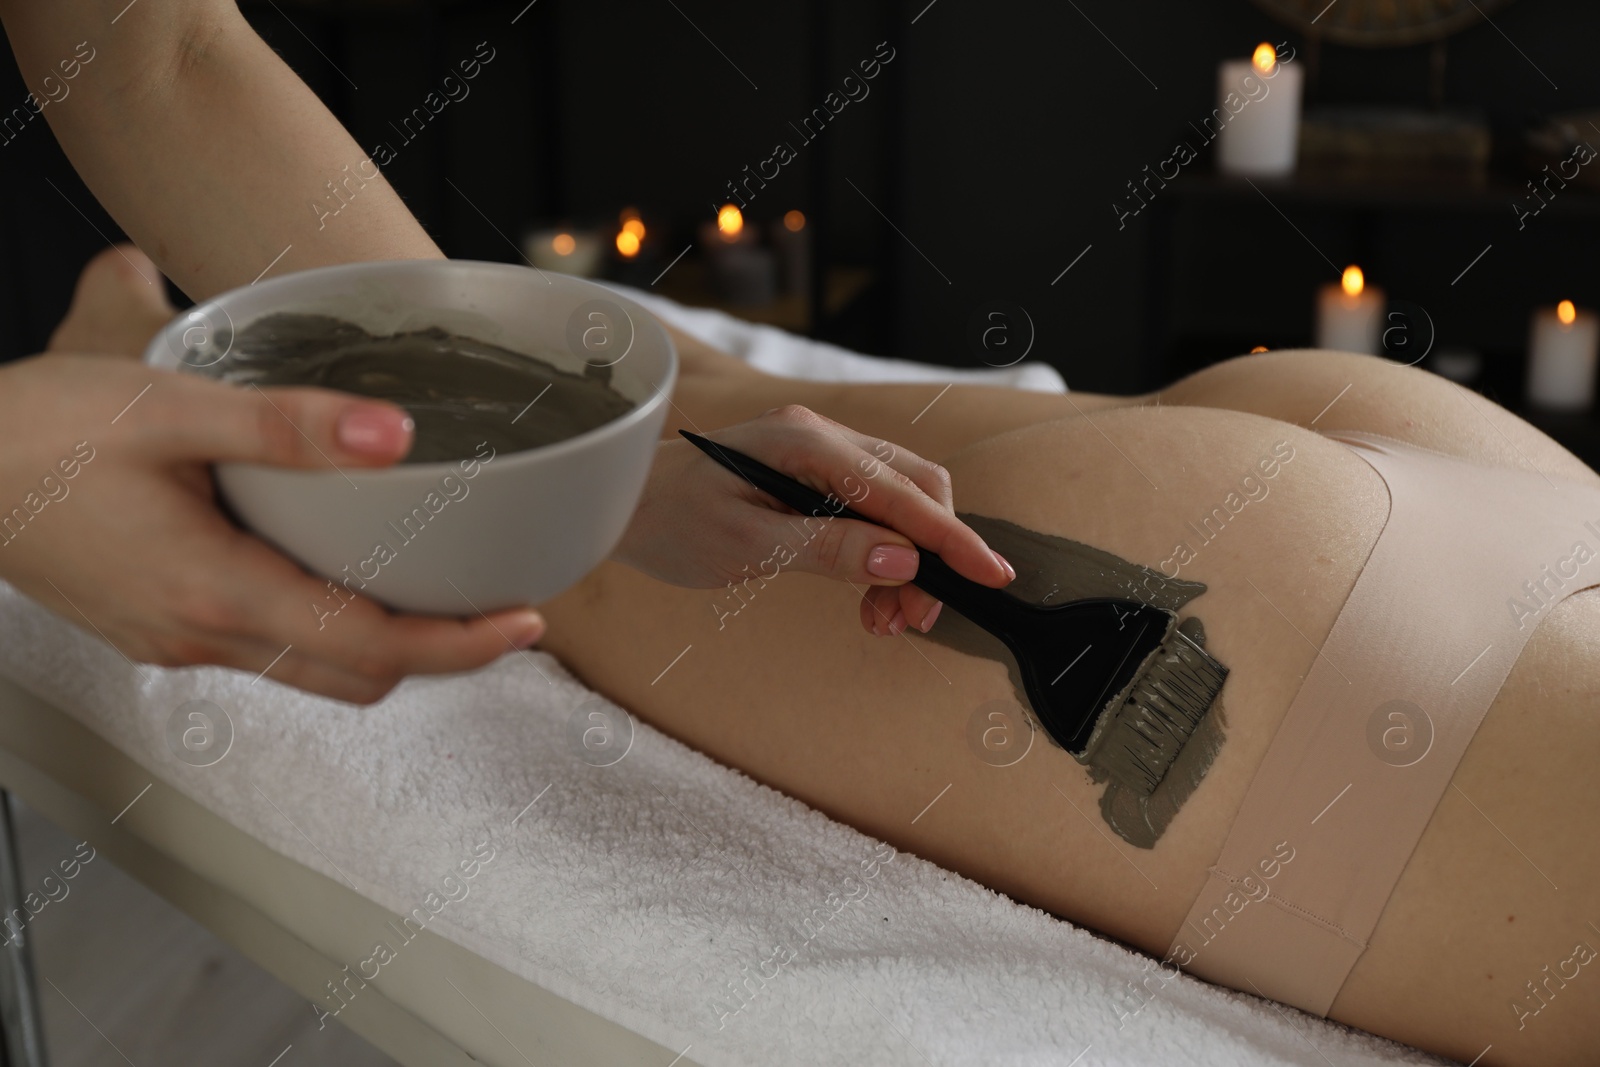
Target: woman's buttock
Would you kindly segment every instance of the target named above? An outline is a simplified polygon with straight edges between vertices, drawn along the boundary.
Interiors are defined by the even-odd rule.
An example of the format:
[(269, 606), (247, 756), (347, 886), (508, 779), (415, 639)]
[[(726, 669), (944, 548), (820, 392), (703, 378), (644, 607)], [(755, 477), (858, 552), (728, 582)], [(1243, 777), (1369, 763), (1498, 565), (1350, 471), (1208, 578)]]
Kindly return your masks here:
[[(1493, 1063), (1594, 1063), (1600, 1044), (1600, 955), (1600, 810), (1592, 785), (1600, 751), (1600, 590), (1570, 595), (1543, 616), (1484, 718), (1402, 875), (1363, 954), (1331, 1009), (1332, 1016), (1470, 1061)], [(1600, 485), (1600, 476), (1544, 435), (1485, 399), (1428, 373), (1346, 353), (1302, 352), (1238, 358), (1191, 376), (1162, 393), (1163, 403), (1206, 404), (1266, 414), (1327, 430), (1351, 429), (1382, 434), (1440, 452), (1577, 485)], [(1506, 504), (1487, 497), (1480, 504), (1486, 522)], [(1441, 529), (1438, 552), (1451, 553), (1450, 531)], [(1530, 575), (1507, 575), (1514, 590)], [(1574, 523), (1574, 535), (1595, 542)]]

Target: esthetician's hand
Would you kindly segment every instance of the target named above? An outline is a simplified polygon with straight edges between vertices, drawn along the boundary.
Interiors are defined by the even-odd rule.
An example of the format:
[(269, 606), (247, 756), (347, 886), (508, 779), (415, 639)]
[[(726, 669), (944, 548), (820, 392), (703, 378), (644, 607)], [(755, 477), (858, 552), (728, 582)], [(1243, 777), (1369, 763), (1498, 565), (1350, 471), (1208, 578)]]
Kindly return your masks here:
[(522, 608), (464, 621), (392, 614), (359, 596), (318, 627), (330, 596), (326, 584), (233, 524), (217, 509), (209, 462), (236, 461), (305, 468), (389, 466), (410, 448), (411, 426), (404, 411), (391, 405), (312, 388), (247, 390), (107, 356), (49, 354), (0, 367), (0, 577), (86, 631), (97, 633), (133, 661), (169, 666), (222, 664), (336, 698), (364, 704), (382, 698), (405, 674), (468, 671), (537, 640), (545, 626), (538, 614)]
[(1016, 576), (1007, 563), (954, 515), (950, 479), (946, 470), (900, 447), (864, 435), (793, 404), (707, 435), (803, 482), (883, 525), (846, 519), (803, 524), (795, 512), (716, 463), (682, 438), (662, 442), (639, 506), (613, 558), (667, 583), (696, 588), (717, 587), (795, 569), (868, 587), (859, 608), (863, 627), (875, 634), (899, 634), (911, 624), (926, 632), (942, 605), (929, 594), (907, 583), (916, 574), (918, 544), (938, 554), (957, 572), (984, 585), (1001, 588)]

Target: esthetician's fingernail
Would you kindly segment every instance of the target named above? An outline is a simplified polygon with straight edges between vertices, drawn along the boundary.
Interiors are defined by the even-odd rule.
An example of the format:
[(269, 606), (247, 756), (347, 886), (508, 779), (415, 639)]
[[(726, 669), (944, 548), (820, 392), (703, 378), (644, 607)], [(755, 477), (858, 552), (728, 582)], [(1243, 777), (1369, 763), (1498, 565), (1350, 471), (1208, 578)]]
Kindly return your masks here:
[(889, 631), (890, 635), (898, 635), (903, 632), (906, 627), (907, 623), (903, 610), (897, 610), (889, 625)]
[(997, 552), (991, 549), (992, 554), (996, 560), (1003, 568), (1006, 572), (1010, 580), (1015, 580), (1017, 575), (1011, 564), (1002, 556)]
[(918, 556), (916, 550), (898, 545), (887, 544), (875, 546), (870, 552), (867, 562), (867, 570), (872, 575), (893, 580), (909, 581), (916, 575), (918, 564)]
[(404, 412), (391, 407), (364, 405), (348, 409), (340, 418), (337, 425), (337, 438), (340, 446), (351, 452), (384, 457), (395, 456), (403, 452), (414, 425), (412, 418)]
[(543, 618), (537, 614), (529, 613), (526, 617), (513, 626), (508, 634), (509, 640), (519, 649), (527, 648), (533, 645), (545, 634), (546, 624)]
[(937, 619), (942, 609), (942, 602), (938, 602), (927, 612), (919, 625), (920, 632), (927, 633)]

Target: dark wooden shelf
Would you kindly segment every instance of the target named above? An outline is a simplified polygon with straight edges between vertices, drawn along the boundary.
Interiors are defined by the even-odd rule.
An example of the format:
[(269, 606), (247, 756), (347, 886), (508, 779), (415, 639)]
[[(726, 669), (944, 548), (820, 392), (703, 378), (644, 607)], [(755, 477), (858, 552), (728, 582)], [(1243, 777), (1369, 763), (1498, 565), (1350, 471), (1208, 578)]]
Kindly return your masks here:
[[(1539, 171), (1531, 167), (1526, 176), (1519, 178), (1492, 171), (1430, 171), (1402, 169), (1391, 171), (1301, 171), (1283, 178), (1245, 178), (1204, 171), (1181, 175), (1156, 194), (1198, 200), (1259, 200), (1264, 196), (1276, 205), (1343, 210), (1412, 210), (1431, 213), (1456, 212), (1510, 213), (1510, 206), (1531, 196), (1525, 183)], [(1559, 189), (1544, 211), (1571, 218), (1600, 218), (1600, 192), (1569, 182), (1565, 189)]]

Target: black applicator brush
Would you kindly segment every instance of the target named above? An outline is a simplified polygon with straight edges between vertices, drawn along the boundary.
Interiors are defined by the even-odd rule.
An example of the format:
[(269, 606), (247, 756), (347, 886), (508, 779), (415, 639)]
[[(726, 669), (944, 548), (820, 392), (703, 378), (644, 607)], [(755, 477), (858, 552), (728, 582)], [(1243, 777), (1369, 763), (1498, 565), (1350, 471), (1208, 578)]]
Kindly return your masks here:
[[(1004, 643), (1016, 660), (1028, 700), (1048, 735), (1081, 762), (1095, 766), (1143, 797), (1153, 793), (1221, 688), (1229, 670), (1178, 629), (1175, 612), (1130, 600), (1098, 597), (1052, 605), (1033, 605), (960, 576), (935, 553), (919, 548), (920, 565), (912, 582)], [(717, 462), (797, 512), (818, 517), (875, 521), (738, 451), (681, 429), (679, 433)]]

